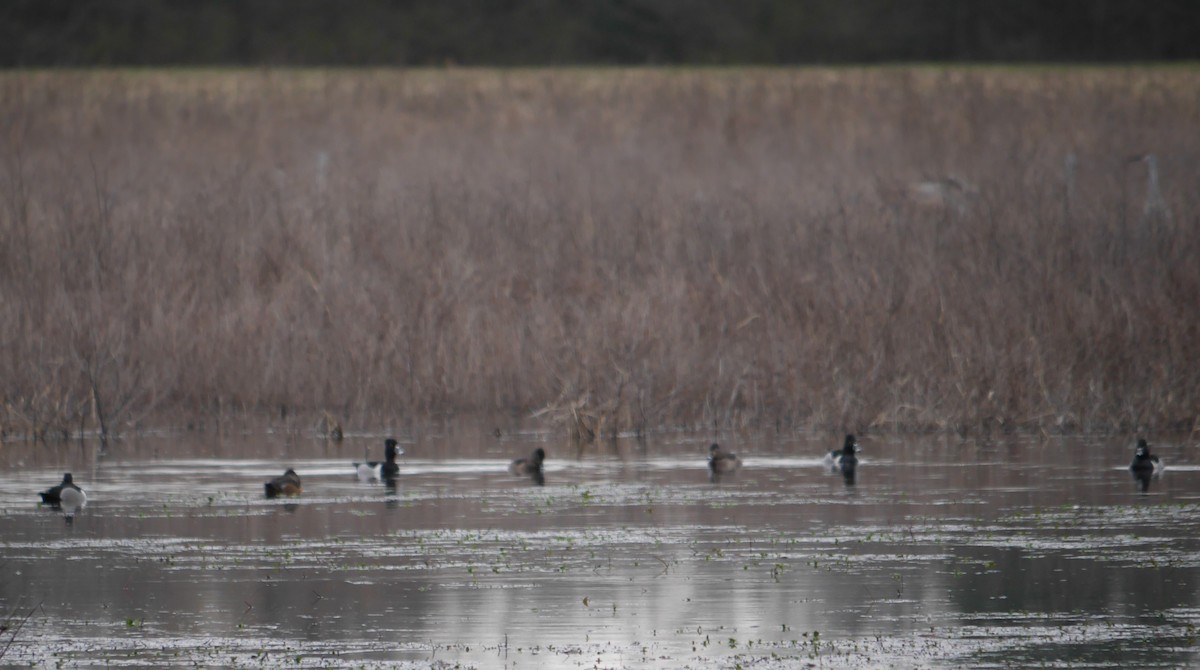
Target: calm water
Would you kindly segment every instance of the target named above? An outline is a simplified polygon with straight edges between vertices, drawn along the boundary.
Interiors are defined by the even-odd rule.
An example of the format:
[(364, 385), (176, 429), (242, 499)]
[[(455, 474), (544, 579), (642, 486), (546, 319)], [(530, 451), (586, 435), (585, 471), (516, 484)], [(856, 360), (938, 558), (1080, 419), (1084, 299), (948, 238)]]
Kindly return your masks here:
[[(1155, 441), (1169, 468), (1141, 494), (1125, 468), (1133, 452), (1129, 440), (1116, 438), (1022, 439), (983, 445), (939, 438), (865, 436), (856, 486), (827, 471), (821, 455), (840, 444), (839, 436), (721, 440), (745, 458), (739, 475), (711, 484), (705, 468), (708, 438), (672, 436), (574, 450), (547, 435), (398, 435), (406, 450), (397, 489), (355, 481), (349, 462), (382, 454), (382, 436), (357, 437), (337, 446), (293, 436), (168, 436), (117, 442), (101, 456), (93, 445), (40, 446), (9, 444), (0, 449), (0, 617), (0, 665), (49, 667), (604, 667), (805, 667), (834, 668), (1065, 667), (1161, 668), (1200, 667), (1200, 463), (1191, 437)], [(38, 506), (36, 492), (56, 483), (68, 469), (88, 493), (89, 503), (69, 524), (59, 512)], [(545, 487), (506, 474), (506, 463), (540, 445), (548, 451)], [(295, 500), (264, 500), (262, 483), (289, 465), (303, 477), (304, 494)]]

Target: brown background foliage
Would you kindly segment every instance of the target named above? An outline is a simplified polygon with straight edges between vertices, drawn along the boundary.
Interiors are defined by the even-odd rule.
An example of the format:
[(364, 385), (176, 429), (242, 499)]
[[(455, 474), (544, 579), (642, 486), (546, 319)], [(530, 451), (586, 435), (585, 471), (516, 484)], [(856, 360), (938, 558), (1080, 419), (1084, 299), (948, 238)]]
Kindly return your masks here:
[[(361, 427), (392, 418), (491, 415), (569, 417), (601, 432), (672, 426), (808, 426), (913, 429), (1190, 427), (1200, 408), (1200, 241), (1196, 211), (1200, 188), (1200, 77), (1186, 69), (874, 69), (8, 72), (0, 76), (0, 396), (6, 431), (36, 432), (171, 424), (221, 414), (323, 416)], [(1155, 156), (1163, 207), (1149, 190), (1147, 153)]]

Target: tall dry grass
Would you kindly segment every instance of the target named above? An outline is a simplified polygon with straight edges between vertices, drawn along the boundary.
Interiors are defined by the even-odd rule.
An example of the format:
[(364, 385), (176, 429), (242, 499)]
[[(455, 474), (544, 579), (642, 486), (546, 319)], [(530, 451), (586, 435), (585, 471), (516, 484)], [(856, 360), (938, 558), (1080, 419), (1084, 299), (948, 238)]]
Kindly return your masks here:
[[(11, 72), (0, 75), (0, 389), (6, 431), (57, 433), (200, 420), (219, 415), (332, 416), (351, 427), (391, 420), (504, 413), (567, 421), (581, 433), (686, 425), (927, 429), (1180, 427), (1193, 425), (1200, 405), (1200, 79), (1192, 69), (1040, 69), (871, 69), (591, 71)], [(1166, 212), (1147, 211), (1146, 153), (1155, 154)]]

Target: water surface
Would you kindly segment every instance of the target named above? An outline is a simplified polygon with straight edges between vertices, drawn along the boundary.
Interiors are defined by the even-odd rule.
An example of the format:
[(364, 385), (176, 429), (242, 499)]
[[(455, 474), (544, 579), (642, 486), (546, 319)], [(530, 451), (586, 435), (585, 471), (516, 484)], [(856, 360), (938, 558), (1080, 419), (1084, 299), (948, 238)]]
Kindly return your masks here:
[[(0, 663), (40, 667), (665, 667), (1037, 667), (1171, 668), (1200, 665), (1200, 471), (1187, 438), (1155, 442), (1169, 469), (1141, 493), (1126, 468), (1133, 448), (1120, 438), (1016, 439), (984, 444), (947, 439), (865, 436), (857, 481), (850, 487), (821, 458), (841, 441), (835, 434), (720, 439), (745, 460), (738, 475), (710, 483), (704, 460), (710, 438), (674, 435), (574, 449), (543, 433), (494, 436), (421, 433), (398, 436), (406, 450), (396, 488), (356, 480), (349, 462), (382, 453), (382, 436), (357, 436), (339, 445), (293, 436), (166, 435), (118, 441), (101, 454), (93, 444), (7, 445), (0, 449), (0, 607), (9, 627), (0, 634)], [(67, 469), (88, 493), (89, 504), (71, 520), (37, 503), (36, 492), (56, 483)], [(507, 462), (540, 446), (548, 452), (545, 487), (506, 473)], [(262, 483), (293, 466), (304, 480), (300, 498), (265, 500)]]

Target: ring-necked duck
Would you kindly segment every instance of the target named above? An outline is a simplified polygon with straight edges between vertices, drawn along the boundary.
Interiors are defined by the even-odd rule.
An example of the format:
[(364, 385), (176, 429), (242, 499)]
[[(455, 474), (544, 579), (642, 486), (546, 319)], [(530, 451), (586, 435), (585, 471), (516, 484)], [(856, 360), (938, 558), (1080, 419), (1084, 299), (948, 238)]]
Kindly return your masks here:
[(519, 476), (529, 476), (537, 484), (544, 484), (544, 468), (545, 452), (543, 448), (539, 447), (534, 450), (528, 458), (519, 458), (512, 461), (508, 466), (508, 470), (511, 474)]
[(710, 478), (714, 479), (720, 475), (733, 473), (741, 467), (741, 461), (734, 453), (726, 451), (720, 447), (718, 443), (712, 443), (709, 448), (708, 466), (710, 471)]
[(371, 461), (353, 463), (358, 477), (362, 481), (384, 480), (385, 481), (394, 480), (398, 477), (399, 468), (395, 458), (405, 453), (403, 449), (398, 447), (396, 439), (388, 438), (385, 442), (385, 460), (381, 462)]
[(301, 479), (294, 470), (289, 467), (284, 474), (269, 481), (264, 484), (265, 490), (265, 494), (267, 498), (274, 498), (281, 495), (286, 496), (293, 496), (298, 495), (302, 492)]
[(1145, 439), (1138, 439), (1135, 450), (1135, 454), (1129, 468), (1136, 473), (1151, 473), (1156, 474), (1162, 471), (1165, 466), (1158, 456), (1151, 454), (1149, 445)]
[(826, 455), (825, 460), (833, 472), (840, 472), (847, 484), (854, 484), (856, 468), (858, 461), (856, 454), (859, 447), (854, 434), (846, 434), (841, 450), (833, 450)]
[(86, 503), (87, 497), (83, 490), (73, 483), (72, 473), (65, 473), (60, 484), (40, 493), (43, 503), (71, 510), (81, 507)]
[(856, 464), (858, 460), (856, 454), (859, 448), (859, 446), (853, 434), (846, 434), (842, 449), (834, 449), (828, 453), (825, 458), (826, 463), (834, 469), (840, 468), (844, 462), (851, 464)]

